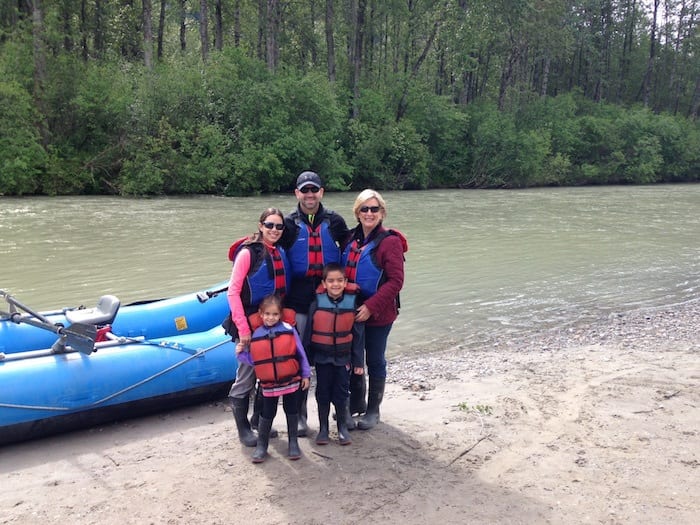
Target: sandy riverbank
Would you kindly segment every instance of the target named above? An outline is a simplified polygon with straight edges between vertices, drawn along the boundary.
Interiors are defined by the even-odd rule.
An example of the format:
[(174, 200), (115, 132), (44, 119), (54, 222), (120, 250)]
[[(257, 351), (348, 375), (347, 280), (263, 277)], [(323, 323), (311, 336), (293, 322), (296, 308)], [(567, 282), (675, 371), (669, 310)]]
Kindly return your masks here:
[[(695, 524), (700, 516), (700, 409), (700, 302), (673, 308), (638, 312), (563, 331), (534, 334), (520, 340), (495, 340), (479, 348), (461, 348), (457, 341), (430, 355), (392, 360), (381, 424), (370, 432), (354, 432), (352, 446), (318, 446), (302, 438), (303, 459), (292, 463), (286, 459), (286, 435), (272, 442), (270, 458), (261, 466), (250, 463), (250, 450), (238, 445), (230, 412), (225, 403), (216, 403), (0, 449), (0, 524), (69, 523), (121, 524), (350, 523), (518, 523)], [(310, 403), (311, 421), (316, 430), (315, 403)], [(275, 427), (285, 426), (281, 409)]]

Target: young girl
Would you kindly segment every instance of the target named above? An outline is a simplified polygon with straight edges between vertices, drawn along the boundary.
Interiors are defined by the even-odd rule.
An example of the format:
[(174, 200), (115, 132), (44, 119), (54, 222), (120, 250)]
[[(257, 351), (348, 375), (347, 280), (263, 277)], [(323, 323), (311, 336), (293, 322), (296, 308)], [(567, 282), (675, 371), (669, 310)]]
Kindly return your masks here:
[(262, 411), (259, 421), (257, 443), (252, 459), (253, 463), (262, 463), (266, 458), (271, 426), (277, 411), (278, 399), (283, 395), (283, 407), (287, 418), (288, 438), (288, 457), (294, 461), (302, 456), (297, 442), (299, 397), (301, 392), (309, 388), (310, 376), (310, 366), (298, 333), (291, 325), (281, 320), (282, 312), (282, 301), (277, 295), (268, 295), (260, 302), (259, 309), (262, 325), (255, 329), (248, 347), (241, 343), (237, 346), (238, 361), (255, 367), (255, 374), (262, 385), (263, 401)]

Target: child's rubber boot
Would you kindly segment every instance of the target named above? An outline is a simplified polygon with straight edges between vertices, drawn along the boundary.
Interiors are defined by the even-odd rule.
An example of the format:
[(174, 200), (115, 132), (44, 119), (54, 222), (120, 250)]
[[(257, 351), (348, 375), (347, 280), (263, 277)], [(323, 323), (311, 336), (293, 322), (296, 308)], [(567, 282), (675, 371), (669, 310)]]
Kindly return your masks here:
[(307, 422), (307, 409), (308, 389), (306, 390), (302, 390), (299, 400), (298, 424), (297, 433), (297, 437), (306, 437), (309, 431), (309, 428)]
[[(348, 445), (352, 443), (352, 442), (346, 422), (346, 418), (340, 416), (337, 420), (337, 426), (339, 441), (339, 445)], [(347, 400), (343, 406), (335, 405), (336, 412), (341, 415), (344, 414), (349, 413), (348, 403)]]
[(365, 375), (357, 375), (353, 373), (350, 376), (350, 397), (349, 410), (352, 415), (360, 415), (365, 413), (367, 409), (366, 390), (366, 384)]
[(260, 463), (264, 462), (267, 456), (267, 452), (269, 441), (269, 437), (272, 424), (272, 419), (268, 419), (261, 416), (259, 420), (258, 435), (256, 448), (252, 456), (252, 463)]
[(298, 444), (297, 436), (299, 420), (298, 414), (291, 415), (287, 415), (288, 439), (288, 458), (291, 460), (298, 460), (301, 456), (301, 451)]
[[(258, 429), (260, 415), (262, 411), (263, 399), (262, 388), (258, 382), (255, 389), (253, 407), (253, 413), (250, 420), (250, 425), (253, 430), (257, 431)], [(269, 437), (274, 439), (278, 437), (278, 432), (275, 428), (271, 428)]]
[(329, 442), (329, 421), (330, 403), (318, 403), (319, 423), (319, 431), (316, 438), (315, 443), (318, 445), (327, 445)]

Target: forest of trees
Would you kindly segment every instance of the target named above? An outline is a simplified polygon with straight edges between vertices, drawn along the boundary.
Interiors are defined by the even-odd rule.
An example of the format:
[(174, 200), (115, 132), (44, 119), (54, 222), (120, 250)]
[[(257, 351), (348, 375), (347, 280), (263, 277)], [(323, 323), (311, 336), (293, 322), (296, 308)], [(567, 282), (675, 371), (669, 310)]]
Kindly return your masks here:
[(700, 0), (0, 0), (0, 195), (47, 194), (100, 194), (145, 195), (209, 193), (238, 195), (290, 190), (296, 174), (309, 168), (320, 172), (331, 189), (515, 188), (532, 186), (700, 181)]

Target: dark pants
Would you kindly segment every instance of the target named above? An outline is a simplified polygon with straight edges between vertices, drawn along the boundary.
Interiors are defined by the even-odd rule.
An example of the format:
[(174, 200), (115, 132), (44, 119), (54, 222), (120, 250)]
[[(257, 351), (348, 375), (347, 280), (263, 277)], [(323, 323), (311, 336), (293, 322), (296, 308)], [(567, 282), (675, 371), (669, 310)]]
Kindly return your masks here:
[[(283, 408), (286, 415), (294, 415), (298, 414), (299, 398), (301, 394), (301, 388), (292, 393), (283, 395)], [(276, 416), (279, 397), (263, 397), (263, 403), (261, 415), (264, 418), (272, 420)]]
[(367, 370), (370, 377), (386, 379), (386, 360), (385, 356), (386, 352), (387, 340), (393, 324), (382, 326), (365, 326), (365, 346)]
[(340, 366), (331, 364), (316, 363), (315, 367), (316, 373), (316, 399), (319, 404), (323, 404), (332, 403), (337, 406), (343, 406), (349, 397), (349, 378), (350, 370), (344, 365)]

